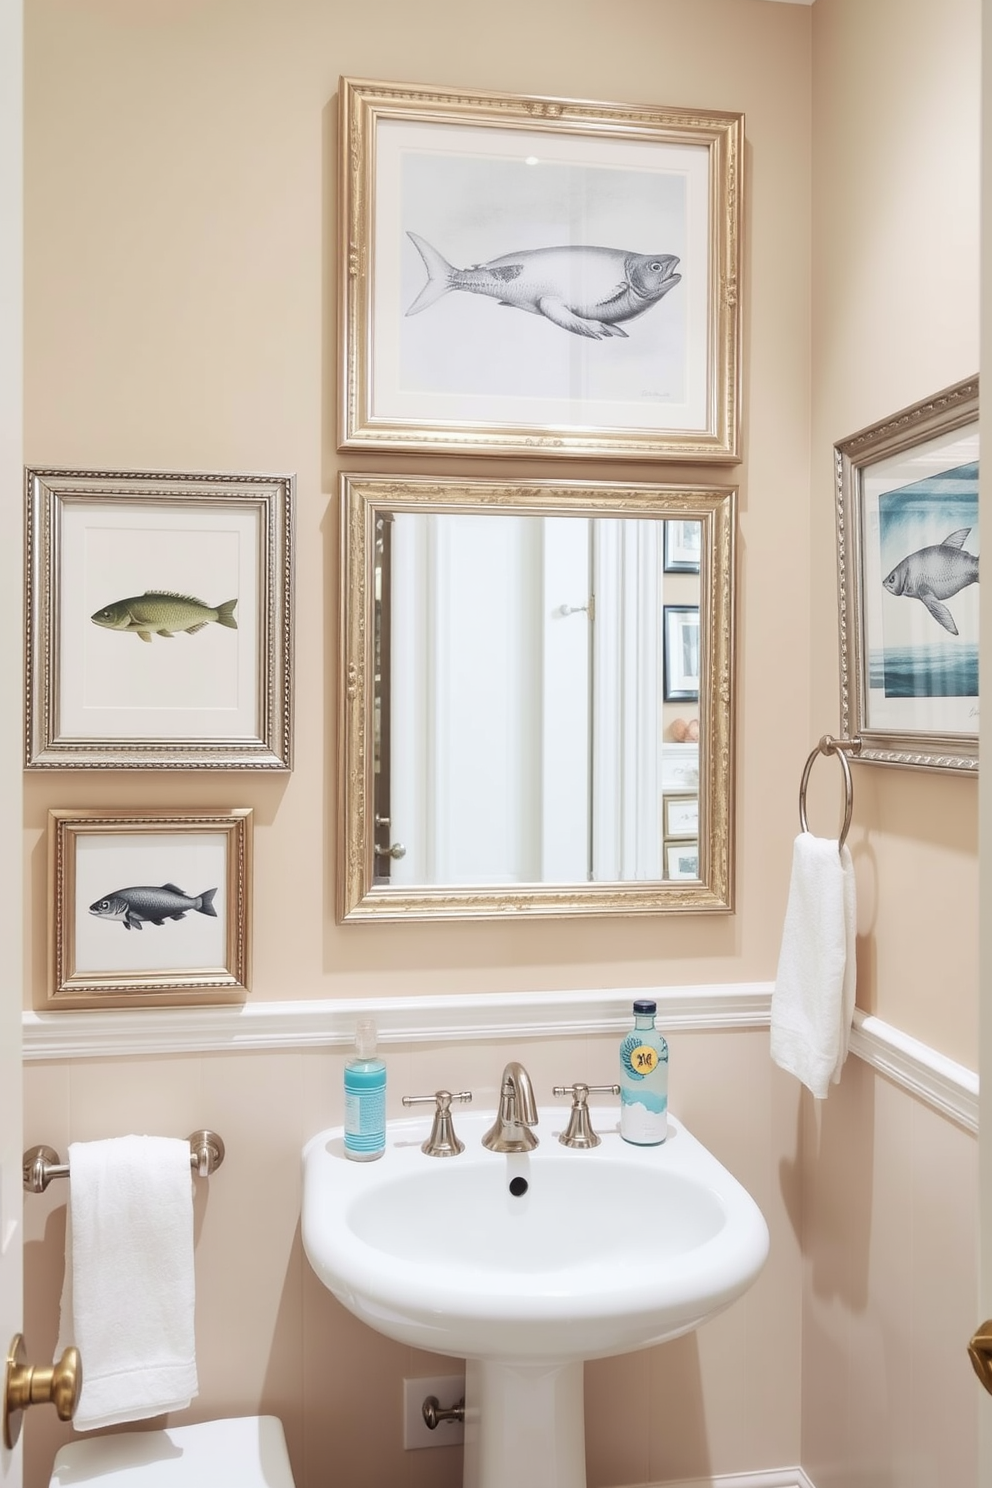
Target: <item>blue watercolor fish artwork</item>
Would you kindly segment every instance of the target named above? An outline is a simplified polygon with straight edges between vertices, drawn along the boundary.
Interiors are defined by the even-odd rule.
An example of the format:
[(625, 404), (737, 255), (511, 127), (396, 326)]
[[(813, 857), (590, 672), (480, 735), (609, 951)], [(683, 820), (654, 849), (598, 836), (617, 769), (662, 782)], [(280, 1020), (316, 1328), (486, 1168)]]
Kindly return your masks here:
[(941, 543), (924, 547), (903, 558), (882, 581), (890, 595), (916, 597), (943, 628), (955, 636), (960, 633), (951, 613), (942, 601), (952, 597), (965, 587), (979, 581), (979, 558), (963, 548), (971, 528), (962, 528), (948, 535)]
[[(882, 688), (887, 698), (978, 697), (977, 603), (963, 602), (971, 587), (979, 585), (978, 522), (978, 462), (957, 467), (887, 493), (879, 497), (880, 581), (888, 599), (882, 613), (882, 647), (871, 651), (869, 686)], [(907, 610), (906, 599), (919, 602)]]
[(462, 291), (495, 299), (500, 305), (540, 316), (561, 329), (589, 339), (628, 338), (622, 326), (646, 313), (680, 283), (682, 275), (676, 272), (680, 259), (671, 253), (645, 254), (605, 247), (572, 245), (521, 250), (461, 269), (454, 267), (433, 245), (415, 232), (407, 231), (427, 270), (427, 281), (406, 312), (407, 316), (420, 314), (450, 292)]

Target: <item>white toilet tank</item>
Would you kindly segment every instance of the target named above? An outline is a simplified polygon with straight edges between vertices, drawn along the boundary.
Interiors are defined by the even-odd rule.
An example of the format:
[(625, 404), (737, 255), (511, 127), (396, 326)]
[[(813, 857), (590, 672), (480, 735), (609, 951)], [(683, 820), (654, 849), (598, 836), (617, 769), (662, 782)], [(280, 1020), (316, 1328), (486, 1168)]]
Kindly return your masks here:
[(78, 1440), (61, 1449), (55, 1459), (49, 1488), (75, 1488), (87, 1484), (127, 1484), (127, 1488), (218, 1488), (227, 1484), (241, 1488), (295, 1488), (281, 1421), (275, 1416), (252, 1416), (206, 1422), (182, 1427), (100, 1436)]

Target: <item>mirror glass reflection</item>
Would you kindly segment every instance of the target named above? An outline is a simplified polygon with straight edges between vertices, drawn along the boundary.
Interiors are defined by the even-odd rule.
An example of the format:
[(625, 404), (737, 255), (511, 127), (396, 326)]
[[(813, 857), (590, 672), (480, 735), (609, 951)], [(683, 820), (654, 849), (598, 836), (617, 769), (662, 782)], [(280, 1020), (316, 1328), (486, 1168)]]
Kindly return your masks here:
[(348, 830), (342, 914), (490, 914), (513, 908), (552, 913), (590, 909), (729, 908), (729, 778), (733, 492), (725, 489), (420, 482), (345, 477), (345, 660), (349, 679), (343, 799)]
[[(664, 524), (648, 519), (389, 512), (377, 518), (376, 818), (385, 831), (378, 837), (374, 881), (404, 885), (615, 882), (666, 878), (661, 801), (668, 752), (670, 783), (694, 791), (698, 785), (698, 741), (672, 739), (671, 726), (698, 719), (699, 654), (699, 573), (663, 571)], [(699, 553), (699, 522), (681, 524), (687, 549)]]

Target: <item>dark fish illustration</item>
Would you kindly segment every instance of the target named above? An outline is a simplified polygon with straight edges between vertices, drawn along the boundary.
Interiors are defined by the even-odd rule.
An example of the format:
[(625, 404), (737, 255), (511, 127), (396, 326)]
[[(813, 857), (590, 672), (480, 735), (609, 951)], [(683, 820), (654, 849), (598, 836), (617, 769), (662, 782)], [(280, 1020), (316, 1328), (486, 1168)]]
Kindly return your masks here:
[(427, 269), (428, 281), (406, 312), (408, 316), (422, 312), (450, 291), (462, 290), (495, 298), (500, 304), (543, 316), (565, 330), (594, 339), (628, 335), (619, 324), (643, 314), (680, 282), (682, 276), (674, 271), (680, 259), (671, 254), (648, 255), (601, 247), (571, 246), (525, 250), (464, 269), (454, 268), (434, 247), (416, 233), (408, 232)]
[(148, 886), (127, 887), (116, 891), (90, 905), (89, 912), (94, 916), (122, 923), (126, 930), (142, 930), (144, 921), (161, 926), (167, 918), (178, 921), (185, 918), (186, 912), (192, 910), (211, 917), (216, 917), (213, 900), (217, 890), (212, 888), (197, 896), (189, 896), (171, 882), (158, 887)]
[(233, 611), (238, 599), (230, 599), (214, 609), (194, 597), (169, 592), (152, 590), (142, 595), (114, 601), (91, 616), (93, 623), (108, 629), (136, 633), (142, 641), (149, 642), (153, 633), (170, 639), (177, 631), (192, 634), (202, 629), (211, 621), (228, 628), (238, 629)]
[(979, 557), (963, 550), (963, 544), (972, 528), (954, 531), (942, 543), (922, 548), (902, 559), (882, 582), (885, 589), (893, 595), (918, 598), (938, 623), (953, 635), (958, 635), (958, 629), (950, 612), (942, 602), (967, 586), (979, 582)]

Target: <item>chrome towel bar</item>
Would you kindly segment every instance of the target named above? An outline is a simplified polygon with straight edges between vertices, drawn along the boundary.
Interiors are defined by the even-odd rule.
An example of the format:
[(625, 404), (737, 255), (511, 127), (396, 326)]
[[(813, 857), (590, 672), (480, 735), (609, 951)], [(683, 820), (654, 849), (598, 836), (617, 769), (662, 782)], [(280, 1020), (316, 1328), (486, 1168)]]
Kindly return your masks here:
[(843, 822), (838, 842), (838, 850), (843, 848), (851, 825), (853, 810), (853, 782), (847, 754), (857, 755), (863, 746), (860, 737), (849, 739), (838, 739), (827, 734), (822, 737), (807, 759), (802, 775), (799, 796), (799, 812), (802, 831), (809, 832), (806, 810), (806, 795), (808, 783), (813, 764), (818, 756), (835, 754), (840, 762), (844, 778), (845, 806)]
[[(27, 1192), (43, 1193), (52, 1179), (69, 1176), (69, 1163), (61, 1163), (58, 1153), (50, 1147), (42, 1145), (29, 1148), (23, 1155), (23, 1187)], [(214, 1173), (224, 1160), (225, 1146), (219, 1135), (208, 1129), (200, 1129), (189, 1135), (191, 1169), (197, 1176), (205, 1178)]]

